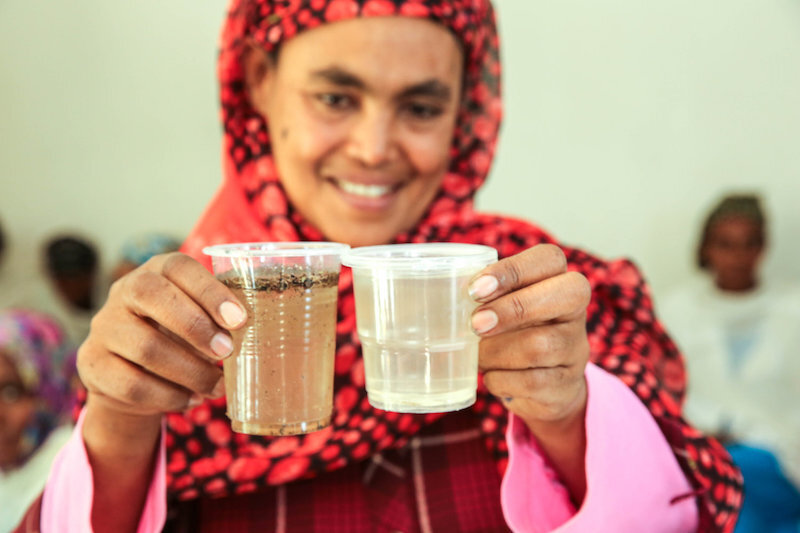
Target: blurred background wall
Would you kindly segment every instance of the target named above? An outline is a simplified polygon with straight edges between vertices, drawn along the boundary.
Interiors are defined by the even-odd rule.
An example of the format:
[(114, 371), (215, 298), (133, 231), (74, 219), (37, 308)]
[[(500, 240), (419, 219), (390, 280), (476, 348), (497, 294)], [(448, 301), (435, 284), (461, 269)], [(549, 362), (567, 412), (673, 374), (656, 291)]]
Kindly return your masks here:
[[(704, 212), (718, 195), (733, 189), (762, 191), (772, 218), (768, 274), (784, 278), (800, 278), (800, 88), (800, 3), (796, 0), (733, 0), (650, 2), (627, 0), (496, 0), (503, 46), (506, 117), (494, 171), (479, 199), (479, 207), (536, 220), (564, 241), (607, 256), (630, 256), (643, 267), (657, 294), (691, 274), (693, 246)], [(78, 232), (100, 244), (105, 265), (113, 261), (121, 242), (131, 234), (155, 230), (186, 235), (221, 179), (215, 68), (217, 34), (226, 4), (225, 0), (189, 0), (118, 2), (95, 0), (55, 2), (5, 0), (0, 5), (0, 219), (10, 242), (0, 278), (0, 289), (27, 284), (39, 273), (38, 256), (43, 239), (60, 231)]]

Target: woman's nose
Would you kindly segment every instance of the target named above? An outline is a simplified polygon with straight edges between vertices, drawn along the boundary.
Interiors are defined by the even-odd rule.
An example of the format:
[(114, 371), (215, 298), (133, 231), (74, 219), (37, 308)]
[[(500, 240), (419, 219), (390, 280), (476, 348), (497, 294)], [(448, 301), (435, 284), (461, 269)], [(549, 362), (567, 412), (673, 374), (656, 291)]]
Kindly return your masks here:
[(349, 156), (357, 160), (367, 167), (379, 167), (389, 161), (394, 156), (397, 149), (394, 138), (394, 124), (390, 113), (378, 110), (371, 110), (363, 113), (354, 124), (349, 138), (347, 151)]

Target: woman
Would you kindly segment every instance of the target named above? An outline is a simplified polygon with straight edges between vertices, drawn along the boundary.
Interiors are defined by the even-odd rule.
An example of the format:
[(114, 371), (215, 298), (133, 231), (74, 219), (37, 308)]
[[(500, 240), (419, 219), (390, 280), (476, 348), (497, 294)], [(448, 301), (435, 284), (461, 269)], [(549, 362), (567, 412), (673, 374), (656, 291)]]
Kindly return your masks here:
[(69, 375), (74, 375), (74, 355), (60, 326), (49, 316), (29, 310), (7, 310), (0, 312), (0, 499), (3, 503), (0, 509), (0, 531), (10, 531), (43, 488), (52, 462), (57, 452), (72, 432), (69, 422)]
[(796, 405), (800, 399), (797, 388), (800, 377), (800, 329), (800, 287), (760, 279), (759, 270), (766, 246), (766, 219), (758, 197), (753, 195), (731, 195), (721, 199), (706, 218), (698, 245), (697, 264), (707, 275), (679, 289), (664, 300), (664, 317), (686, 354), (691, 378), (686, 408), (687, 416), (703, 430), (716, 435), (724, 442), (743, 474), (746, 493), (737, 532), (769, 532), (798, 531), (800, 518), (800, 416), (788, 406)]
[[(740, 496), (738, 474), (722, 448), (685, 426), (679, 416), (683, 382), (681, 358), (653, 316), (645, 284), (628, 262), (605, 263), (582, 252), (556, 246), (546, 233), (524, 222), (474, 213), (471, 199), (489, 171), (500, 119), (498, 44), (491, 5), (483, 0), (458, 1), (234, 1), (223, 33), (219, 67), (225, 136), (225, 182), (183, 247), (185, 252), (199, 261), (202, 246), (218, 242), (327, 239), (361, 245), (392, 242), (451, 241), (483, 243), (496, 247), (503, 259), (474, 280), (471, 294), (481, 303), (471, 324), (483, 337), (479, 353), (484, 382), (474, 409), (447, 415), (403, 415), (373, 410), (365, 399), (363, 365), (355, 332), (351, 278), (347, 270), (341, 276), (334, 422), (331, 428), (305, 436), (270, 439), (230, 434), (217, 361), (231, 353), (229, 332), (246, 320), (240, 303), (198, 263), (180, 255), (159, 256), (116, 283), (79, 356), (79, 366), (90, 393), (76, 437), (55, 468), (43, 498), (43, 526), (72, 522), (88, 528), (87, 500), (66, 501), (61, 487), (93, 485), (91, 524), (99, 531), (157, 530), (164, 519), (164, 493), (169, 492), (171, 510), (188, 530), (403, 531), (507, 531), (653, 529), (653, 521), (664, 530), (731, 530)], [(616, 378), (586, 361), (591, 358), (621, 376)], [(162, 413), (189, 410), (168, 415), (162, 438)], [(649, 412), (624, 384), (639, 393)]]

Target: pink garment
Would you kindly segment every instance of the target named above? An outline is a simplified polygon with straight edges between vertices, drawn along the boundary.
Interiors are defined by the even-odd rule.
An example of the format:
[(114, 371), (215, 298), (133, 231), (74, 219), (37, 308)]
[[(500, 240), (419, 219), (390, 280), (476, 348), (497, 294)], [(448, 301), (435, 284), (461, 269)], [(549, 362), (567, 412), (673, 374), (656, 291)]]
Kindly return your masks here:
[[(662, 433), (645, 407), (621, 381), (590, 363), (585, 371), (589, 393), (586, 416), (587, 438), (586, 466), (587, 494), (583, 504), (576, 514), (565, 488), (545, 461), (523, 422), (512, 415), (506, 438), (510, 448), (510, 461), (501, 487), (501, 501), (506, 520), (514, 531), (530, 533), (548, 531), (592, 533), (631, 531), (668, 532), (685, 532), (697, 530), (698, 512), (694, 498), (686, 498), (674, 504), (669, 503), (676, 496), (689, 493), (691, 489)], [(82, 438), (83, 412), (71, 438), (55, 460), (44, 494), (41, 521), (43, 533), (74, 533), (91, 531), (92, 473)], [(161, 531), (166, 518), (165, 445), (162, 433), (159, 455), (138, 532), (147, 533)]]
[(512, 415), (506, 436), (509, 446), (509, 465), (501, 486), (501, 501), (506, 521), (514, 532), (532, 533), (555, 531), (562, 533), (674, 532), (679, 533), (697, 531), (698, 511), (695, 498), (689, 496), (671, 505), (673, 498), (693, 492), (667, 442), (651, 415), (630, 389), (614, 376), (590, 362), (585, 371), (588, 390), (586, 421), (587, 444), (586, 459), (587, 492), (581, 508), (576, 512), (569, 499), (568, 493), (542, 455), (524, 423)]
[[(82, 437), (82, 430), (85, 413), (85, 409), (80, 415), (72, 435), (55, 459), (44, 491), (40, 523), (42, 533), (84, 533), (92, 531), (91, 518), (93, 491), (92, 471)], [(166, 518), (166, 466), (164, 432), (162, 426), (162, 436), (154, 473), (138, 528), (137, 533), (161, 532)]]

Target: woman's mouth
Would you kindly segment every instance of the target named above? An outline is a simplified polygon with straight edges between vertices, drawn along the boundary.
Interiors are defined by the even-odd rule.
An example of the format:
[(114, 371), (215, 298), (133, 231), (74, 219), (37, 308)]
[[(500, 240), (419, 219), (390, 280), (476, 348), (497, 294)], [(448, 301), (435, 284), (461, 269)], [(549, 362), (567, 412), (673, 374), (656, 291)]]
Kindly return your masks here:
[(397, 196), (397, 191), (402, 188), (403, 184), (391, 184), (363, 183), (350, 181), (342, 179), (332, 178), (328, 181), (339, 191), (341, 197), (347, 204), (356, 209), (364, 211), (382, 211), (390, 207), (394, 202)]
[(340, 180), (335, 180), (336, 185), (343, 191), (349, 194), (371, 198), (377, 198), (389, 194), (395, 190), (395, 187), (390, 185), (364, 184), (351, 182)]

